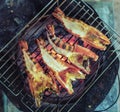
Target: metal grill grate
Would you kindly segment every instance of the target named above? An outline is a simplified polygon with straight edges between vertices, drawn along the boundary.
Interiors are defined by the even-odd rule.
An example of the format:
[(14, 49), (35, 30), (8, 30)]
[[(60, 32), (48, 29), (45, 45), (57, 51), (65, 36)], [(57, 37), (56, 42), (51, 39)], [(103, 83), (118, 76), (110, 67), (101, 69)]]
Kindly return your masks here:
[[(39, 31), (42, 25), (38, 25), (38, 24), (44, 16), (49, 14), (53, 11), (56, 6), (58, 6), (64, 11), (66, 15), (75, 18), (80, 19), (89, 24), (95, 27), (105, 34), (105, 35), (109, 37), (112, 43), (111, 44), (105, 52), (103, 52), (103, 55), (108, 54), (111, 49), (111, 48), (115, 47), (116, 48), (111, 51), (109, 58), (119, 49), (120, 45), (119, 35), (113, 31), (113, 29), (105, 23), (97, 16), (95, 14), (94, 10), (85, 3), (85, 2), (77, 0), (73, 0), (69, 1), (70, 0), (57, 1), (51, 0), (32, 20), (11, 40), (7, 43), (1, 51), (2, 53), (4, 50), (8, 51), (1, 56), (0, 60), (2, 63), (0, 66), (0, 83), (6, 88), (15, 96), (19, 96), (23, 105), (29, 110), (32, 112), (33, 111), (37, 111), (48, 112), (49, 110), (52, 112), (56, 111), (59, 107), (59, 112), (63, 112), (69, 103), (71, 101), (67, 100), (69, 101), (63, 106), (60, 105), (60, 102), (57, 102), (59, 103), (55, 105), (47, 104), (43, 104), (41, 108), (36, 108), (34, 102), (34, 100), (31, 95), (30, 95), (23, 90), (23, 84), (24, 82), (21, 77), (22, 77), (20, 73), (19, 69), (17, 66), (17, 61), (19, 61), (19, 57), (17, 53), (18, 51), (17, 47), (18, 47), (17, 43), (19, 38), (25, 38), (29, 42), (34, 36), (34, 38), (38, 38), (39, 36)], [(72, 110), (74, 107), (85, 94), (95, 83), (110, 67), (117, 59), (120, 54), (117, 54), (113, 59), (112, 57), (111, 63), (104, 68), (104, 69), (95, 79), (91, 81), (95, 75), (95, 74), (90, 77), (88, 81), (87, 80), (86, 83), (87, 85), (82, 94), (78, 99), (67, 111), (71, 111), (72, 112)], [(100, 64), (99, 68), (100, 70), (103, 66), (105, 62), (104, 62)], [(16, 56), (17, 54), (17, 58), (15, 58)], [(87, 82), (89, 82), (89, 84), (87, 84)], [(69, 100), (72, 100), (72, 96), (71, 99)], [(97, 70), (96, 73), (98, 72)], [(59, 2), (59, 6), (58, 4)], [(90, 83), (89, 81), (90, 79)]]

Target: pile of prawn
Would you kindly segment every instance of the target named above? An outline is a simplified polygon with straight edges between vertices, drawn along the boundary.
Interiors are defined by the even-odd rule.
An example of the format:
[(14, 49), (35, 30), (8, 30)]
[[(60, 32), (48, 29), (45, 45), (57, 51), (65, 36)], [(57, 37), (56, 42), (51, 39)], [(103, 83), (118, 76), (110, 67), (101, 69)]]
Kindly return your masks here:
[[(44, 72), (44, 70), (37, 60), (36, 58), (32, 57), (28, 49), (28, 45), (26, 40), (20, 40), (19, 43), (22, 53), (24, 61), (24, 64), (26, 69), (27, 79), (29, 83), (29, 86), (31, 93), (35, 99), (36, 107), (40, 107), (43, 94), (45, 90), (53, 92), (57, 94), (60, 94), (61, 90), (59, 86), (59, 84), (63, 88), (69, 93), (67, 94), (72, 94), (74, 93), (74, 89), (72, 83), (74, 81), (81, 79), (85, 79), (86, 75), (90, 74), (91, 70), (90, 69), (90, 59), (94, 60), (92, 61), (97, 61), (99, 57), (98, 55), (91, 50), (85, 47), (81, 46), (77, 44), (72, 45), (69, 43), (64, 42), (64, 40), (56, 36), (55, 31), (54, 25), (50, 24), (46, 26), (47, 35), (46, 33), (47, 39), (47, 40), (52, 48), (52, 50), (50, 50), (46, 47), (46, 42), (43, 37), (36, 39), (36, 43), (39, 49), (41, 58), (51, 72), (47, 73)], [(110, 40), (103, 34), (100, 31), (93, 27), (87, 24), (80, 20), (75, 19), (65, 16), (65, 15), (60, 8), (56, 8), (52, 14), (55, 19), (62, 23), (62, 24), (65, 28), (67, 32), (73, 35), (77, 38), (80, 38), (83, 42), (96, 49), (102, 50), (106, 50), (108, 44), (109, 45), (110, 44)], [(60, 56), (62, 56), (65, 58), (60, 58)]]

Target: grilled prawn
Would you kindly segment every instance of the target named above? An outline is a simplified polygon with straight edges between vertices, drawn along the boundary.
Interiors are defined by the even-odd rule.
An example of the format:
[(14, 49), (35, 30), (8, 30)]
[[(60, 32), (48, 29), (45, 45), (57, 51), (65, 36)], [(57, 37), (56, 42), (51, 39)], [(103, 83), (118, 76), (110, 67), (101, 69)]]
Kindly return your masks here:
[[(57, 53), (65, 57), (66, 57), (68, 62), (73, 65), (78, 69), (82, 71), (87, 74), (91, 73), (90, 72), (90, 67), (89, 58), (86, 56), (82, 56), (78, 53), (74, 53), (70, 51), (65, 50), (60, 48), (55, 45), (54, 44), (50, 39), (49, 39), (48, 39), (50, 44), (49, 45), (48, 49), (49, 51), (49, 47), (54, 49), (56, 53)], [(39, 38), (39, 42), (42, 46), (46, 46), (48, 41), (46, 41), (41, 38)], [(47, 35), (48, 37), (49, 38), (49, 35)]]
[(51, 40), (49, 36), (47, 35), (49, 43), (50, 43), (55, 51), (59, 54), (63, 55), (68, 58), (69, 61), (78, 68), (87, 74), (91, 73), (90, 72), (90, 67), (88, 66), (90, 66), (89, 62), (89, 58), (87, 56), (83, 56), (81, 55), (77, 52), (72, 52), (61, 48), (56, 46)]
[(53, 40), (55, 45), (64, 49), (69, 50), (69, 51), (78, 53), (82, 56), (86, 56), (91, 58), (95, 61), (97, 61), (98, 57), (99, 56), (92, 51), (91, 50), (81, 46), (77, 44), (74, 44), (72, 47), (70, 44), (66, 43), (60, 39), (61, 38), (56, 37), (54, 27), (53, 25), (48, 25), (46, 28), (49, 33), (52, 37), (51, 40)]
[(110, 40), (105, 35), (95, 28), (89, 25), (88, 25), (82, 21), (80, 20), (75, 19), (65, 16), (65, 15), (60, 8), (56, 8), (52, 14), (52, 15), (60, 21), (64, 26), (68, 32), (76, 36), (81, 38), (81, 40), (93, 47), (101, 50), (105, 50), (106, 49), (106, 45), (109, 45), (110, 44)]
[(67, 63), (63, 61), (56, 57), (57, 56), (51, 53), (53, 52), (48, 51), (42, 46), (41, 45), (38, 39), (37, 41), (38, 45), (40, 49), (40, 50), (44, 63), (46, 63), (47, 66), (54, 72), (54, 76), (63, 88), (65, 88), (68, 92), (70, 94), (74, 93), (74, 91), (72, 87), (72, 81), (75, 81), (77, 79), (85, 79), (85, 74), (84, 74), (75, 67), (71, 65), (70, 65)]
[(39, 64), (35, 59), (36, 58), (31, 58), (30, 53), (28, 51), (28, 46), (26, 41), (20, 41), (20, 45), (22, 50), (24, 61), (26, 67), (26, 71), (28, 76), (27, 79), (29, 83), (30, 90), (32, 94), (35, 99), (36, 106), (38, 107), (40, 106), (42, 97), (42, 93), (47, 89), (51, 89), (57, 92), (58, 90), (56, 83), (53, 82), (52, 78), (48, 75), (45, 74), (42, 68)]

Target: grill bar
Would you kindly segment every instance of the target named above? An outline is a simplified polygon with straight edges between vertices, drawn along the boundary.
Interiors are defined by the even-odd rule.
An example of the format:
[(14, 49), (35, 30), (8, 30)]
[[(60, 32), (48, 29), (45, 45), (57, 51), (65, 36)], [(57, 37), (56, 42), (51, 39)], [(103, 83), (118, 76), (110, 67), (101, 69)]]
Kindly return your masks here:
[[(100, 77), (98, 77), (92, 85), (91, 88), (94, 84), (101, 76), (104, 72), (102, 72), (100, 76)], [(96, 27), (96, 28), (102, 24), (100, 22)], [(70, 111), (74, 106), (74, 105), (68, 110)], [(105, 27), (103, 27), (101, 31), (104, 30)], [(119, 57), (116, 57), (113, 62), (118, 58)], [(53, 112), (55, 109), (55, 108), (51, 111)], [(44, 112), (47, 110), (45, 108)], [(75, 103), (76, 104), (80, 99)], [(69, 16), (70, 13), (72, 12), (68, 13)], [(113, 63), (111, 61), (111, 64), (109, 66)], [(108, 31), (106, 34), (109, 33)], [(81, 19), (83, 17), (82, 15)], [(65, 107), (66, 106), (62, 107), (65, 108)], [(96, 20), (95, 21), (96, 23)], [(92, 22), (92, 24), (93, 24), (93, 23)], [(112, 38), (112, 37), (111, 36), (111, 38)], [(111, 44), (111, 46), (112, 46), (112, 45)], [(118, 45), (118, 47), (119, 47), (119, 46)], [(115, 50), (114, 49), (114, 51), (115, 51)], [(101, 66), (102, 66), (102, 65), (101, 64)], [(106, 69), (107, 71), (107, 68)], [(86, 90), (86, 92), (87, 92), (87, 91)], [(57, 109), (57, 106), (56, 107)], [(48, 106), (48, 108), (49, 108), (49, 107)]]
[(75, 0), (70, 0), (72, 1), (62, 10), (65, 11), (74, 1)]
[(69, 12), (69, 14), (70, 14), (70, 13)]
[[(113, 59), (113, 60), (102, 73), (94, 80), (95, 81), (91, 83), (89, 87), (86, 91), (87, 93), (91, 87), (95, 84), (104, 73), (110, 66), (111, 65), (112, 65), (115, 60), (120, 56), (120, 54), (117, 54), (119, 55), (114, 58), (116, 59)], [(78, 103), (81, 98), (79, 98), (68, 111), (69, 112), (70, 112), (70, 110), (74, 108), (74, 106)], [(84, 95), (84, 94), (83, 93), (83, 95)]]
[[(45, 6), (47, 7), (42, 8), (44, 9), (40, 11), (28, 24), (16, 35), (13, 39), (9, 41), (6, 45), (1, 51), (1, 52), (5, 50), (5, 48), (11, 44), (12, 44), (12, 42), (20, 36), (21, 33), (22, 35), (22, 33), (29, 25), (30, 24), (36, 19), (37, 19), (38, 15), (40, 15), (50, 4), (51, 6), (52, 7), (57, 3), (55, 2), (51, 5), (51, 4), (53, 1), (52, 0)], [(8, 53), (9, 53), (14, 50), (14, 49), (17, 45), (17, 42), (15, 42), (14, 45), (12, 45), (12, 46), (0, 59), (0, 60), (4, 60), (2, 59), (5, 58), (6, 55), (7, 57)], [(18, 58), (19, 60), (19, 56), (14, 63), (11, 63), (13, 64), (9, 66), (5, 72), (0, 75), (0, 79), (2, 76), (3, 78), (6, 72), (7, 74), (8, 69), (9, 71), (10, 69), (17, 61)], [(42, 17), (38, 19), (40, 19), (50, 10), (48, 8), (45, 13), (44, 14), (44, 15), (40, 16)], [(2, 65), (2, 67), (0, 67), (0, 69), (3, 69), (4, 64), (5, 66), (6, 64), (6, 62)], [(13, 56), (19, 51), (15, 50), (17, 51), (14, 51), (13, 55), (12, 53)], [(2, 81), (0, 82), (8, 88)], [(10, 60), (10, 58), (7, 60), (6, 61), (8, 61)], [(12, 93), (15, 95), (13, 91)], [(9, 90), (11, 91), (10, 88)]]
[[(2, 48), (0, 52), (3, 52), (1, 51), (6, 50), (4, 49), (12, 43), (12, 41), (13, 41), (18, 37), (19, 37), (20, 34), (27, 28), (28, 28), (29, 25), (35, 20), (36, 20), (39, 15), (43, 12), (44, 12), (45, 9), (46, 11), (46, 7), (47, 9), (52, 2), (54, 2), (53, 4), (55, 4), (55, 3), (54, 0), (50, 0), (52, 1), (48, 2), (48, 4), (46, 4), (46, 5), (36, 16), (32, 19), (31, 20), (19, 33), (15, 36), (13, 37), (15, 38), (13, 38)], [(43, 17), (39, 18), (40, 19)], [(52, 5), (51, 6), (52, 8)], [(48, 9), (48, 10), (49, 10), (50, 9)], [(46, 13), (44, 13), (44, 14), (45, 14)]]
[[(67, 0), (63, 0), (61, 4), (60, 2), (59, 8), (60, 7), (64, 9), (63, 10), (63, 11), (67, 11), (72, 5), (73, 4), (75, 4), (74, 8), (67, 13), (66, 15), (68, 16), (72, 14), (77, 7), (79, 7), (80, 10), (75, 13), (77, 14), (72, 15), (72, 17), (82, 19), (84, 18), (86, 23), (87, 22), (91, 25), (97, 24), (95, 27), (99, 29), (100, 28), (101, 28), (100, 31), (104, 31), (104, 30), (108, 29), (110, 30), (106, 32), (105, 35), (109, 35), (110, 33), (110, 39), (112, 42), (110, 46), (108, 48), (103, 54), (104, 55), (108, 53), (111, 47), (113, 47), (116, 43), (120, 43), (118, 39), (119, 37), (119, 35), (115, 32), (113, 30), (110, 26), (107, 25), (103, 22), (99, 22), (99, 17), (94, 17), (94, 13), (93, 9), (90, 8), (87, 4), (82, 1), (79, 1), (79, 2), (76, 0), (69, 1), (69, 3), (64, 8), (63, 7), (65, 3), (66, 5)], [(12, 40), (7, 43), (1, 51), (3, 51), (14, 41), (19, 38), (23, 38), (27, 36), (27, 40), (29, 40), (28, 38), (32, 38), (32, 36), (36, 34), (37, 36), (37, 33), (42, 25), (36, 28), (30, 35), (26, 32), (27, 33), (24, 33), (26, 29), (30, 26), (31, 26), (29, 29), (31, 28), (32, 30), (36, 24), (38, 22), (51, 10), (53, 10), (53, 8), (56, 4), (57, 6), (58, 1), (54, 2), (51, 0), (33, 19), (15, 36)], [(19, 76), (15, 78), (11, 83), (9, 80), (9, 78), (13, 76), (13, 74), (18, 70), (14, 70), (6, 79), (4, 76), (11, 68), (17, 61), (21, 56), (19, 56), (12, 65), (10, 65), (6, 71), (0, 76), (0, 80), (2, 78), (4, 78), (4, 82), (0, 81), (4, 86), (16, 96), (16, 95), (20, 94), (22, 95), (22, 99), (21, 101), (31, 112), (37, 110), (36, 111), (36, 112), (40, 110), (39, 109), (35, 107), (34, 102), (34, 100), (31, 95), (27, 94), (22, 94), (22, 88), (17, 94), (12, 91), (9, 87), (19, 78)], [(79, 101), (88, 91), (96, 82), (104, 73), (114, 62), (118, 57), (120, 54), (118, 54), (108, 66), (104, 70), (100, 75), (95, 78), (95, 80), (90, 82), (89, 84), (84, 90), (83, 94), (79, 98), (68, 111), (70, 112)], [(4, 57), (8, 55), (17, 45), (17, 40), (12, 47), (0, 58), (0, 60), (4, 59)], [(6, 62), (1, 66), (0, 65), (0, 69), (4, 68), (4, 67), (10, 59), (11, 61), (12, 56), (14, 56), (18, 51), (18, 49), (14, 51), (14, 52)], [(59, 107), (60, 103), (59, 101), (58, 104), (54, 106), (51, 112), (53, 112)], [(72, 98), (58, 111), (62, 112), (64, 109), (68, 104)], [(33, 104), (29, 103), (29, 100), (26, 102), (23, 100), (27, 97), (30, 98), (33, 103)], [(47, 112), (47, 110), (51, 105), (52, 104), (48, 104), (46, 108), (42, 111), (45, 112)], [(92, 79), (98, 71), (96, 71), (86, 82)], [(32, 23), (40, 16), (41, 13), (42, 15), (37, 21), (36, 23)], [(84, 11), (85, 13), (81, 16), (79, 18), (79, 14)], [(110, 56), (116, 52), (116, 50), (113, 50)], [(102, 67), (104, 63), (103, 63), (98, 67), (100, 68)], [(5, 85), (5, 82), (9, 82), (9, 85)], [(120, 45), (120, 44), (119, 44), (116, 49), (119, 49)], [(33, 52), (39, 49), (37, 48), (33, 50)], [(91, 21), (89, 22), (90, 21), (87, 21), (91, 19), (92, 19), (92, 23)], [(86, 16), (87, 15), (88, 15), (87, 18), (85, 18)], [(79, 39), (75, 41), (76, 43)], [(69, 42), (70, 38), (67, 42)], [(39, 54), (35, 56), (37, 57)], [(32, 109), (34, 108), (36, 109), (34, 110)], [(45, 13), (42, 12), (46, 11), (45, 12)], [(20, 66), (22, 64), (21, 62)], [(86, 9), (87, 6), (87, 11)], [(28, 105), (29, 104), (29, 107)]]
[[(74, 107), (82, 98), (89, 90), (98, 80), (110, 66), (120, 55), (119, 53), (119, 55), (115, 57), (115, 58), (107, 67), (94, 81), (95, 82), (91, 82), (87, 88), (86, 87), (85, 92), (83, 92), (82, 96), (79, 97), (79, 98), (72, 106), (68, 111), (69, 112), (71, 112), (69, 111), (73, 109), (71, 108), (75, 108)], [(67, 105), (69, 105), (69, 103), (72, 98), (60, 109), (60, 111), (58, 112), (62, 112), (63, 109), (66, 108)], [(54, 107), (52, 111), (50, 112), (54, 112), (54, 111), (57, 107), (58, 106)]]
[[(75, 104), (74, 103), (70, 110), (80, 101), (78, 100), (82, 100), (81, 99), (88, 91), (98, 80), (105, 72), (110, 66), (110, 64), (111, 66), (114, 61), (115, 63), (115, 61), (120, 55), (119, 53), (113, 60), (107, 67), (108, 68), (104, 68), (106, 69), (98, 76), (96, 78), (93, 82), (91, 81), (92, 82), (88, 85), (87, 90), (86, 88), (84, 94), (82, 94), (82, 96), (77, 100)], [(62, 108), (60, 111), (61, 112), (62, 112), (63, 109), (68, 105), (69, 105), (69, 103), (72, 99), (72, 98), (76, 96), (74, 95)], [(55, 112), (54, 111), (57, 107), (56, 105), (51, 112)], [(98, 67), (101, 68), (102, 67), (104, 63), (103, 63)], [(111, 55), (115, 53), (117, 51), (115, 50), (114, 50)], [(117, 50), (120, 46), (120, 44), (118, 47), (116, 47)], [(98, 72), (96, 71), (94, 74), (96, 74)], [(106, 53), (106, 52), (105, 51), (105, 53)], [(94, 66), (94, 65), (93, 64), (93, 66)], [(92, 77), (91, 76), (91, 78), (92, 78)], [(60, 103), (59, 102), (59, 104), (60, 104)]]
[[(72, 11), (68, 11), (70, 12), (66, 15), (68, 16), (74, 11), (77, 6), (77, 4), (75, 7), (70, 10)], [(78, 2), (78, 6), (80, 3), (81, 2)]]

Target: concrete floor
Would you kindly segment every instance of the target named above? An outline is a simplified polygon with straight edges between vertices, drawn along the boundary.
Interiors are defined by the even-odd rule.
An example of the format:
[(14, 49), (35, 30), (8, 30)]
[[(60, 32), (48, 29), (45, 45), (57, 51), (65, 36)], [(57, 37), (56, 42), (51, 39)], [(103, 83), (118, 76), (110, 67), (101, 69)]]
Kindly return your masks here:
[[(109, 20), (103, 20), (105, 21), (111, 26), (112, 26), (112, 27), (120, 36), (120, 0), (86, 0), (84, 1), (93, 2), (97, 2), (95, 3), (99, 6), (98, 4), (100, 3), (101, 5), (101, 2), (105, 2), (104, 3), (103, 7), (106, 7), (106, 3), (108, 3), (112, 4), (113, 10), (114, 17), (113, 15), (114, 23), (114, 25), (109, 24), (111, 22), (108, 22)], [(103, 112), (120, 112), (120, 96), (119, 99), (115, 105), (110, 109)], [(110, 92), (112, 91), (112, 94), (115, 89), (116, 88), (118, 92), (118, 81), (116, 78), (116, 81), (113, 87)], [(98, 110), (101, 110), (103, 106), (104, 109), (106, 105), (103, 105), (106, 103), (102, 102), (100, 106), (99, 105)], [(111, 20), (111, 15), (110, 13), (109, 17)], [(120, 68), (119, 70), (119, 77), (120, 75)], [(100, 12), (98, 11), (100, 10), (96, 9), (97, 12)], [(118, 95), (115, 93), (114, 93), (114, 94)], [(107, 15), (107, 10), (106, 13)], [(120, 60), (120, 57), (119, 58)]]
[(115, 23), (115, 31), (120, 34), (120, 0), (114, 0), (114, 4), (113, 5), (114, 9), (114, 13)]
[[(120, 0), (114, 0), (114, 4), (113, 5), (114, 9), (114, 13), (115, 25), (115, 30), (120, 36)], [(120, 96), (119, 99), (117, 103), (118, 106), (119, 104), (118, 108), (118, 112), (120, 112)], [(119, 72), (120, 73), (120, 69)], [(118, 75), (120, 76), (120, 74)]]

